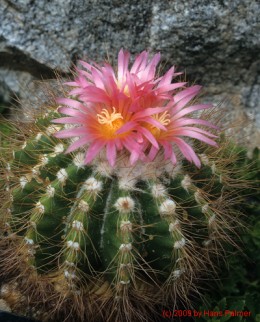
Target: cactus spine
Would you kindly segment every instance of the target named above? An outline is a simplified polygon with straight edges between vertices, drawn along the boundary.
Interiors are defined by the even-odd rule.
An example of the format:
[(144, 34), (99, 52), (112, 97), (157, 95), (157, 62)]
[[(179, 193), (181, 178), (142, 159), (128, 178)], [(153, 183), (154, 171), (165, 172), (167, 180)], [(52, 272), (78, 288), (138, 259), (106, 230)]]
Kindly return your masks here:
[[(57, 109), (56, 102), (51, 104), (29, 124), (17, 124), (9, 143), (10, 149), (3, 149), (1, 161), (1, 256), (0, 267), (13, 286), (18, 285), (20, 295), (13, 308), (23, 313), (28, 304), (26, 295), (32, 299), (34, 310), (33, 315), (45, 321), (57, 320), (80, 321), (154, 321), (153, 305), (170, 305), (182, 299), (186, 302), (190, 289), (196, 290), (196, 277), (215, 269), (213, 258), (219, 254), (222, 242), (231, 241), (230, 235), (237, 221), (238, 211), (233, 207), (239, 200), (233, 188), (242, 182), (234, 159), (243, 157), (244, 152), (239, 151), (224, 140), (219, 142), (219, 147), (206, 147), (201, 143), (194, 145), (199, 158), (193, 152), (192, 148), (172, 133), (172, 140), (178, 145), (184, 157), (176, 152), (169, 152), (169, 143), (160, 139), (163, 131), (180, 117), (181, 110), (198, 91), (196, 87), (176, 94), (175, 98), (182, 96), (186, 102), (177, 104), (175, 116), (153, 105), (155, 115), (150, 119), (152, 98), (146, 97), (148, 104), (146, 115), (139, 111), (130, 125), (136, 125), (136, 130), (127, 132), (134, 136), (134, 141), (125, 139), (127, 134), (118, 133), (119, 140), (113, 148), (113, 140), (125, 117), (120, 101), (129, 104), (129, 98), (132, 94), (131, 84), (123, 86), (118, 80), (116, 85), (120, 90), (119, 109), (98, 109), (95, 132), (98, 128), (108, 141), (106, 150), (99, 150), (88, 164), (84, 161), (86, 150), (98, 149), (95, 144), (86, 147), (72, 141), (70, 146), (56, 134), (61, 130), (61, 125), (53, 124), (52, 120), (61, 117), (60, 113), (70, 115), (72, 123), (83, 117), (80, 113), (68, 108)], [(205, 136), (214, 137), (203, 129), (193, 133), (187, 126), (184, 133), (213, 145), (213, 141)], [(169, 74), (160, 84), (157, 104), (165, 99), (165, 86), (172, 92), (172, 84), (167, 84)], [(81, 95), (74, 101), (70, 92), (67, 100), (60, 101), (86, 110), (86, 106), (81, 106)], [(154, 145), (148, 156), (154, 155), (151, 162), (143, 162), (142, 158), (147, 151), (148, 144)], [(155, 152), (155, 137), (164, 148)], [(186, 113), (207, 107), (195, 105)], [(55, 123), (69, 123), (63, 117)], [(194, 120), (203, 125), (209, 126), (209, 122)], [(82, 129), (75, 127), (74, 132), (83, 134)], [(185, 119), (186, 124), (190, 125), (190, 119)], [(68, 146), (70, 153), (64, 153)], [(134, 152), (127, 150), (131, 146)], [(115, 158), (115, 147), (118, 151)], [(153, 137), (147, 133), (149, 129)]]

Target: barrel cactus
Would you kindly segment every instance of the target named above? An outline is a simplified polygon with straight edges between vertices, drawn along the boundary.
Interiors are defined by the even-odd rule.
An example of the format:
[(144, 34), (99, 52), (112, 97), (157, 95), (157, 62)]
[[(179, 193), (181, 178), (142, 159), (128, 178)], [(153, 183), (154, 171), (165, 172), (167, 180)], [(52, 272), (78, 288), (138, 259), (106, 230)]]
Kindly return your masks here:
[(77, 69), (74, 80), (64, 84), (61, 90), (63, 94), (41, 107), (29, 121), (13, 123), (10, 136), (1, 154), (1, 206), (0, 210), (1, 230), (1, 250), (0, 269), (9, 284), (3, 286), (2, 294), (13, 306), (14, 310), (31, 315), (44, 321), (154, 321), (160, 307), (188, 301), (189, 292), (197, 287), (196, 280), (216, 268), (215, 258), (221, 253), (223, 243), (232, 243), (232, 233), (238, 221), (239, 212), (236, 208), (239, 192), (244, 187), (240, 169), (236, 162), (244, 152), (233, 145), (220, 134), (216, 113), (212, 111), (212, 105), (196, 103), (201, 87), (196, 85), (190, 86), (184, 82), (171, 82), (178, 75), (172, 67), (163, 77), (156, 77), (156, 68), (160, 58), (159, 53), (149, 60), (147, 52), (142, 52), (128, 69), (130, 54), (122, 49), (119, 53), (117, 72), (107, 62), (102, 65), (81, 61), (82, 69)]

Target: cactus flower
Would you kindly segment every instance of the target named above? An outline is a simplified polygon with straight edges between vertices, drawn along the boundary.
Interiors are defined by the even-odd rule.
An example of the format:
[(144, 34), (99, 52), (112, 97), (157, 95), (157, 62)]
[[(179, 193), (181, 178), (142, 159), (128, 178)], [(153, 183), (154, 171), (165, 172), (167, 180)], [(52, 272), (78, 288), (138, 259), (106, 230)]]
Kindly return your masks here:
[(172, 83), (172, 79), (180, 73), (176, 73), (173, 66), (163, 77), (156, 77), (156, 68), (160, 59), (160, 54), (156, 54), (149, 62), (147, 51), (142, 52), (135, 60), (129, 70), (129, 52), (120, 50), (118, 57), (118, 65), (117, 72), (107, 63), (102, 66), (95, 64), (91, 65), (83, 61), (81, 63), (85, 70), (78, 70), (76, 81), (65, 83), (74, 88), (69, 92), (70, 98), (59, 98), (57, 102), (63, 106), (59, 108), (59, 112), (67, 116), (54, 120), (53, 122), (73, 125), (68, 129), (62, 130), (55, 135), (59, 138), (79, 138), (66, 149), (68, 153), (82, 147), (86, 150), (85, 163), (90, 163), (98, 154), (101, 150), (106, 149), (106, 157), (111, 166), (115, 166), (118, 151), (127, 151), (130, 155), (130, 164), (134, 163), (139, 159), (146, 161), (152, 161), (160, 150), (164, 150), (164, 158), (171, 160), (174, 165), (178, 162), (175, 151), (177, 147), (185, 158), (199, 167), (201, 162), (186, 138), (196, 139), (214, 146), (216, 135), (200, 127), (218, 128), (206, 120), (192, 118), (188, 116), (197, 111), (212, 108), (211, 104), (188, 105), (200, 91), (200, 86), (185, 87), (186, 83), (182, 82)]
[(239, 223), (239, 204), (243, 202), (242, 193), (248, 195), (247, 180), (250, 168), (246, 160), (246, 151), (237, 147), (222, 134), (216, 147), (218, 127), (212, 124), (202, 111), (209, 109), (213, 105), (194, 103), (201, 87), (171, 80), (178, 75), (172, 66), (162, 77), (156, 77), (156, 68), (160, 58), (159, 53), (149, 60), (147, 51), (142, 52), (129, 68), (130, 53), (120, 50), (117, 72), (107, 63), (101, 66), (82, 62), (83, 70), (78, 69), (76, 78), (60, 90), (65, 94), (53, 102), (51, 93), (49, 102), (40, 102), (38, 111), (29, 122), (9, 122), (11, 134), (5, 138), (9, 144), (0, 150), (0, 279), (8, 282), (0, 288), (0, 293), (14, 311), (26, 315), (31, 314), (37, 320), (52, 322), (56, 321), (129, 322), (155, 321), (163, 308), (189, 304), (189, 294), (196, 294), (200, 281), (212, 271), (216, 272), (219, 261), (215, 259), (222, 254), (224, 244), (233, 242), (234, 229)]

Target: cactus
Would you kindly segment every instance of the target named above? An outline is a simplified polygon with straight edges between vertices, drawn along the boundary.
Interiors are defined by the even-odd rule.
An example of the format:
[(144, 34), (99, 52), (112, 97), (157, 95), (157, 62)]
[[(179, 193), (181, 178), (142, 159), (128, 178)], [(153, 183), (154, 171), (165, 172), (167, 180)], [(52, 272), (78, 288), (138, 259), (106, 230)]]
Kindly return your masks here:
[(239, 211), (236, 207), (240, 200), (239, 194), (246, 186), (245, 169), (241, 172), (246, 152), (219, 135), (219, 128), (208, 121), (208, 117), (217, 118), (210, 112), (203, 112), (198, 119), (184, 117), (200, 110), (207, 110), (212, 106), (204, 104), (187, 106), (199, 92), (200, 86), (187, 87), (185, 83), (171, 83), (172, 77), (179, 75), (172, 69), (159, 79), (153, 75), (160, 56), (156, 55), (148, 64), (147, 52), (142, 53), (135, 61), (129, 73), (127, 66), (129, 57), (128, 52), (120, 51), (117, 78), (108, 63), (103, 67), (81, 63), (87, 70), (78, 70), (75, 81), (67, 83), (63, 90), (64, 96), (44, 106), (30, 122), (14, 124), (8, 147), (3, 148), (1, 163), (1, 202), (0, 217), (2, 234), (0, 245), (1, 251), (0, 270), (10, 284), (1, 291), (8, 299), (15, 293), (18, 300), (13, 301), (14, 310), (31, 315), (44, 321), (155, 321), (156, 308), (188, 301), (189, 293), (197, 290), (196, 280), (216, 270), (216, 259), (221, 253), (224, 243), (233, 243), (232, 235), (238, 223)]

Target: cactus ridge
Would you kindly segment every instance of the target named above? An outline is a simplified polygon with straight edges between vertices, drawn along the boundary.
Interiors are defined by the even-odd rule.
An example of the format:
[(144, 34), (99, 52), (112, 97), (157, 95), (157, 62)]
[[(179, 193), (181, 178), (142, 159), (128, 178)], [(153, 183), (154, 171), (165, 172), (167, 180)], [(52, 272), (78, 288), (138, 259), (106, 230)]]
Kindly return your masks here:
[[(153, 165), (144, 165), (140, 172), (139, 166), (130, 167), (126, 162), (123, 153), (119, 165), (114, 171), (102, 156), (97, 157), (89, 166), (83, 165), (84, 152), (63, 154), (66, 149), (63, 141), (51, 135), (57, 131), (57, 126), (50, 123), (56, 113), (52, 111), (36, 121), (29, 134), (22, 128), (26, 141), (19, 146), (17, 142), (12, 156), (4, 155), (1, 160), (2, 185), (4, 193), (1, 211), (1, 225), (4, 233), (1, 242), (1, 248), (8, 260), (0, 262), (2, 267), (13, 275), (18, 272), (18, 277), (24, 276), (26, 280), (22, 282), (26, 290), (32, 291), (30, 284), (38, 284), (37, 296), (44, 298), (52, 292), (55, 305), (68, 314), (67, 304), (76, 312), (77, 320), (94, 319), (95, 309), (99, 310), (106, 321), (121, 321), (127, 308), (130, 322), (142, 316), (142, 311), (153, 303), (167, 303), (179, 297), (186, 297), (190, 288), (195, 288), (194, 279), (214, 265), (211, 257), (217, 256), (220, 251), (219, 243), (225, 241), (231, 242), (230, 234), (237, 222), (238, 211), (232, 208), (237, 201), (237, 196), (231, 189), (235, 184), (240, 170), (233, 167), (233, 159), (229, 157), (230, 149), (224, 144), (217, 149), (198, 147), (201, 151), (202, 168), (198, 169), (184, 161), (176, 167), (159, 156)], [(42, 320), (56, 319), (52, 315), (55, 310), (48, 308), (48, 316), (41, 315)], [(104, 307), (110, 303), (111, 311)], [(241, 179), (239, 187), (244, 187)], [(10, 268), (11, 260), (14, 264)]]

